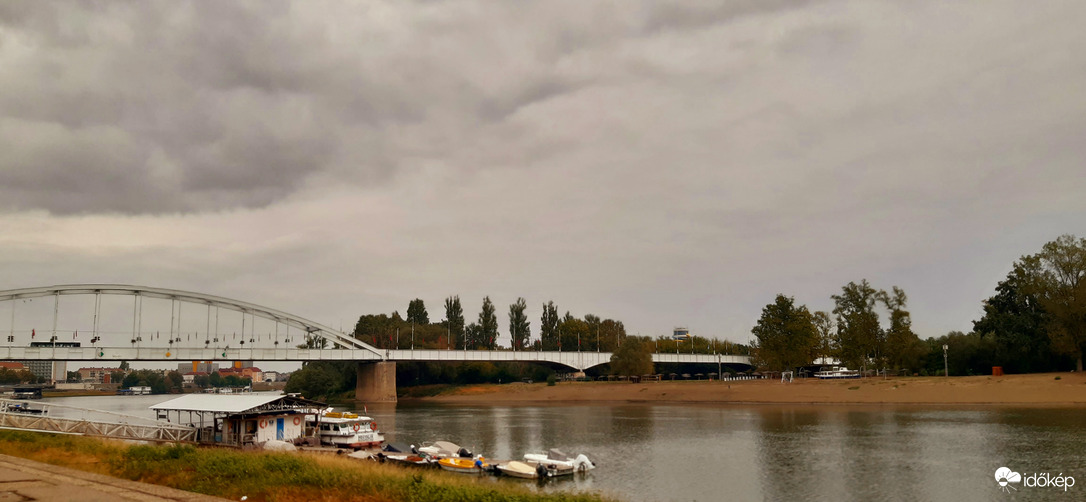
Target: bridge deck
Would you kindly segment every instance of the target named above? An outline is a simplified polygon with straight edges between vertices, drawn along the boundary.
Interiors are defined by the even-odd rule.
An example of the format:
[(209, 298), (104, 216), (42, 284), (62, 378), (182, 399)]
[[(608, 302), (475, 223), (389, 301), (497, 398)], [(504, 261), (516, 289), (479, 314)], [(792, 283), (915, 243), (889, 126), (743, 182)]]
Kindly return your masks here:
[[(28, 347), (0, 346), (0, 360), (132, 361), (231, 361), (242, 360), (265, 361), (395, 361), (467, 362), (472, 361), (501, 362), (535, 362), (557, 364), (582, 370), (609, 363), (612, 352), (585, 352), (478, 350), (387, 349), (375, 352), (365, 349), (230, 348), (138, 347)], [(652, 360), (656, 363), (679, 363), (718, 364), (750, 366), (750, 357), (740, 355), (655, 353)]]

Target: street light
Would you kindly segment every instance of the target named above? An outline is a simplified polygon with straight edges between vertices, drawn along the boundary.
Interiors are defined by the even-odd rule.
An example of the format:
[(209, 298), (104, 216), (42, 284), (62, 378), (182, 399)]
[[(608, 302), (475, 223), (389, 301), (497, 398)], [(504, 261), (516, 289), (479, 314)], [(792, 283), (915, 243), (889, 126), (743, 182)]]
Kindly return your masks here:
[(944, 344), (942, 348), (943, 348), (944, 352), (944, 377), (948, 377), (948, 368), (947, 357), (948, 345)]

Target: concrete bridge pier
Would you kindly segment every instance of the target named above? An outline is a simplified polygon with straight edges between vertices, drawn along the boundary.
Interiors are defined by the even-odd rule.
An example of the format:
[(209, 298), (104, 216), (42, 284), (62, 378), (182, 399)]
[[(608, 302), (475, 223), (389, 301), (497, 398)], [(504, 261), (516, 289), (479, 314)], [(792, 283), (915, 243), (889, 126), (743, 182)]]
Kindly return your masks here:
[(357, 366), (357, 377), (355, 399), (368, 402), (397, 402), (396, 383), (396, 362), (380, 361), (378, 362), (359, 362)]

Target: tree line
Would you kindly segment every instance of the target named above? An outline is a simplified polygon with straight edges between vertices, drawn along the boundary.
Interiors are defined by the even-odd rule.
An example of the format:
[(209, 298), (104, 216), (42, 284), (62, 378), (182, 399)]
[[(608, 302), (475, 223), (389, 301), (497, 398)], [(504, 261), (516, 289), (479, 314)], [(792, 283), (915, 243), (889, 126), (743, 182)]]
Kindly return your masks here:
[(538, 336), (533, 336), (531, 324), (526, 314), (527, 302), (523, 297), (508, 306), (506, 326), (510, 335), (507, 346), (499, 346), (500, 326), (496, 307), (488, 296), (484, 297), (481, 309), (476, 320), (468, 325), (466, 321), (459, 296), (450, 296), (444, 300), (445, 317), (441, 321), (431, 322), (424, 301), (417, 298), (409, 302), (405, 319), (396, 310), (391, 314), (368, 314), (360, 316), (351, 336), (379, 348), (408, 349), (492, 350), (601, 351), (613, 352), (627, 336), (623, 322), (590, 314), (578, 319), (568, 311), (560, 317), (553, 300), (543, 304)]
[(983, 302), (984, 314), (980, 320), (974, 321), (972, 333), (951, 332), (941, 337), (922, 340), (912, 331), (910, 314), (906, 309), (907, 297), (903, 289), (877, 290), (865, 280), (845, 284), (839, 294), (831, 295), (836, 307), (830, 312), (820, 311), (812, 312), (804, 305), (797, 305), (793, 297), (780, 294), (766, 306), (752, 332), (755, 338), (751, 353), (757, 365), (762, 368), (784, 370), (812, 365), (821, 358), (835, 359), (852, 368), (883, 368), (922, 374), (941, 374), (944, 370), (944, 345), (950, 375), (985, 374), (997, 365), (1012, 373), (1055, 371), (1077, 368), (1081, 372), (1086, 342), (1086, 240), (1065, 234), (1044, 245), (1041, 252), (1017, 259), (1006, 279), (998, 283), (996, 294)]
[[(360, 316), (351, 335), (357, 339), (381, 349), (523, 350), (604, 351), (611, 352), (622, 345), (627, 338), (623, 322), (590, 314), (578, 319), (568, 311), (560, 317), (553, 301), (542, 304), (539, 333), (533, 337), (532, 327), (526, 313), (527, 301), (521, 297), (507, 307), (506, 326), (510, 335), (508, 345), (503, 346), (498, 343), (501, 326), (498, 319), (497, 308), (488, 296), (484, 297), (481, 309), (475, 321), (467, 324), (459, 296), (453, 295), (444, 300), (444, 319), (432, 323), (424, 301), (416, 297), (408, 303), (405, 319), (398, 311), (387, 314), (365, 314)], [(400, 386), (443, 384), (505, 383), (524, 380), (541, 381), (553, 376), (554, 370), (545, 366), (531, 363), (496, 363), (484, 362), (454, 363), (398, 362), (397, 367), (397, 381)], [(301, 369), (292, 373), (286, 387), (286, 392), (299, 392), (311, 397), (330, 397), (352, 393), (356, 384), (356, 365), (352, 362), (313, 361), (305, 363)], [(311, 348), (326, 342), (310, 339), (302, 346)]]

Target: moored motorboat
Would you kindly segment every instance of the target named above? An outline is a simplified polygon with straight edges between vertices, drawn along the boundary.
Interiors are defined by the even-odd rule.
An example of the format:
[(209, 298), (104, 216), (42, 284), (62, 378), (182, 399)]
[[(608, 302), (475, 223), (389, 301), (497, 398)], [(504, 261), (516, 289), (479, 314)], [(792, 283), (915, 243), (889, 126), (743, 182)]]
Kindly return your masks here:
[(560, 463), (542, 463), (535, 461), (511, 461), (501, 463), (495, 466), (496, 470), (502, 474), (508, 476), (527, 479), (544, 479), (569, 475), (573, 475), (576, 471), (574, 467)]
[(485, 458), (480, 456), (473, 459), (469, 458), (454, 458), (456, 457), (441, 458), (438, 462), (439, 467), (448, 471), (469, 474), (479, 474), (484, 473), (488, 466), (485, 462)]
[(423, 466), (431, 465), (435, 460), (425, 453), (418, 452), (414, 445), (408, 445), (400, 443), (387, 443), (381, 446), (381, 451), (376, 454), (374, 458), (380, 461), (390, 461), (403, 464)]
[(319, 417), (309, 416), (309, 421), (317, 428), (321, 443), (339, 448), (361, 449), (380, 445), (384, 440), (377, 427), (377, 423), (370, 417), (346, 412), (325, 411)]
[(437, 441), (429, 445), (420, 447), (416, 449), (419, 454), (426, 454), (435, 458), (471, 458), (473, 455), (469, 450), (453, 443), (445, 441)]
[(585, 472), (595, 468), (595, 464), (588, 459), (583, 453), (575, 457), (571, 457), (559, 450), (555, 449), (550, 449), (546, 453), (540, 454), (529, 453), (524, 455), (525, 461), (535, 462), (555, 471), (556, 475), (562, 475), (567, 473), (557, 474), (560, 470), (570, 469), (569, 475), (573, 472)]
[(496, 467), (501, 474), (514, 477), (529, 479), (538, 479), (540, 475), (537, 469), (540, 464), (535, 464), (519, 461), (508, 461), (510, 462), (499, 463)]

